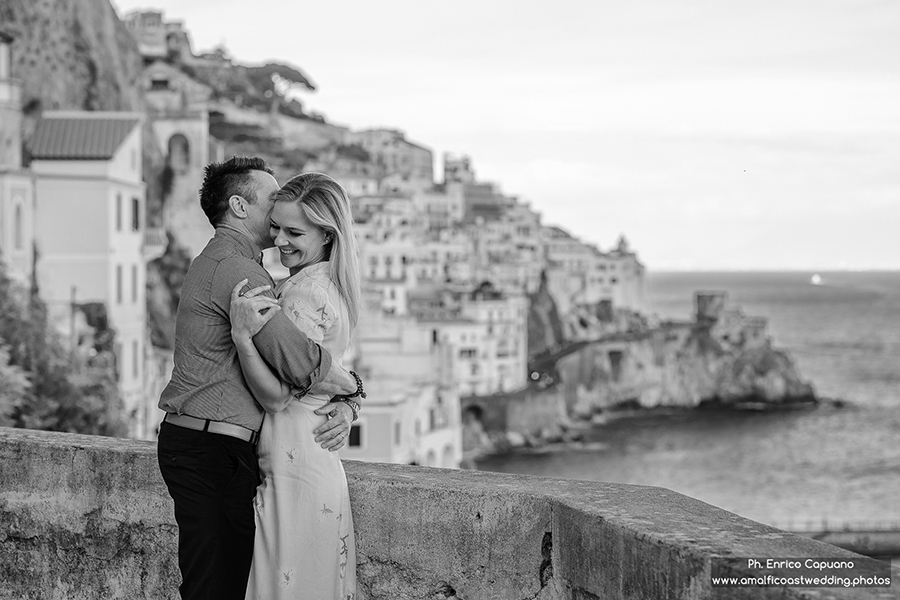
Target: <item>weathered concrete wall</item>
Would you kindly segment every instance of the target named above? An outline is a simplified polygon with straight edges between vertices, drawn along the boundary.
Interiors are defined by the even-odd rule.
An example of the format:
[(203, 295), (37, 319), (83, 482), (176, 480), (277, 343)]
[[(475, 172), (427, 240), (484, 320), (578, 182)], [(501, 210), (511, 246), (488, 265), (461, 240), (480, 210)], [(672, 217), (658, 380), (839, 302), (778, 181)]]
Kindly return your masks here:
[[(710, 559), (714, 556), (805, 557), (851, 557), (857, 561), (872, 560), (747, 520), (691, 498), (661, 488), (607, 484), (416, 467), (348, 462), (346, 468), (350, 484), (358, 546), (360, 599), (554, 599), (861, 598), (900, 598), (900, 578), (895, 573), (892, 591), (821, 589), (815, 593), (770, 588), (715, 589), (710, 587)], [(0, 428), (0, 599), (168, 599), (177, 597), (176, 534), (171, 503), (157, 470), (153, 443)]]

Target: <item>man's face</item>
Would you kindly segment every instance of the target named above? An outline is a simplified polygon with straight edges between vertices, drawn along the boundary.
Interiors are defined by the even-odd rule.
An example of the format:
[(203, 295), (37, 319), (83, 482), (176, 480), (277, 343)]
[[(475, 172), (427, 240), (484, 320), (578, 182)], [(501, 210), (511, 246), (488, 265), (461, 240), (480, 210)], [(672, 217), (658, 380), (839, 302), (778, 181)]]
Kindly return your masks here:
[(255, 181), (255, 202), (247, 206), (248, 217), (246, 226), (262, 249), (272, 247), (272, 241), (269, 235), (269, 216), (273, 207), (273, 194), (279, 189), (279, 185), (273, 176), (263, 171), (252, 171), (251, 175)]

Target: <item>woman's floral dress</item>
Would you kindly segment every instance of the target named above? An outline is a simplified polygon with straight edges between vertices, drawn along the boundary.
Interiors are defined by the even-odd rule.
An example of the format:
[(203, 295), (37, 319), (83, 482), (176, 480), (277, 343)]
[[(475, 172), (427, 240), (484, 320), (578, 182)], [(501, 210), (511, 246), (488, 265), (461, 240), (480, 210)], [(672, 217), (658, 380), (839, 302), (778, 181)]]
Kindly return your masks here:
[[(322, 449), (314, 439), (313, 430), (327, 419), (312, 412), (330, 400), (325, 395), (308, 395), (293, 401), (282, 412), (266, 415), (260, 434), (258, 453), (262, 480), (255, 499), (256, 531), (253, 559), (247, 594), (248, 600), (353, 600), (356, 590), (356, 568), (354, 534), (348, 489), (344, 470), (338, 453)], [(335, 363), (339, 364), (350, 343), (350, 325), (346, 306), (329, 276), (328, 261), (308, 267), (280, 283), (276, 290), (282, 309), (298, 328), (331, 353)]]

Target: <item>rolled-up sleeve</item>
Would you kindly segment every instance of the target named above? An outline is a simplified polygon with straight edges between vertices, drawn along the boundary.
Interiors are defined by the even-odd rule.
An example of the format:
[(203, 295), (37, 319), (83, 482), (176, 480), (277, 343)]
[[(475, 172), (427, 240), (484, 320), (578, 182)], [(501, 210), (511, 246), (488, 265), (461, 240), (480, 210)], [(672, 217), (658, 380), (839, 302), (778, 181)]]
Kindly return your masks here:
[[(254, 343), (263, 359), (267, 362), (279, 379), (304, 392), (324, 378), (332, 367), (332, 356), (291, 323), (282, 311), (278, 311), (253, 338)], [(214, 276), (212, 294), (216, 304), (229, 315), (232, 289), (244, 278), (249, 279), (248, 288), (272, 284), (272, 280), (264, 269), (253, 261), (246, 259), (234, 259), (221, 262)], [(274, 294), (270, 288), (265, 294), (274, 298)]]
[(310, 339), (295, 326), (281, 310), (252, 338), (261, 355), (273, 369), (278, 377), (304, 392), (322, 380), (331, 369), (332, 361), (331, 355)]

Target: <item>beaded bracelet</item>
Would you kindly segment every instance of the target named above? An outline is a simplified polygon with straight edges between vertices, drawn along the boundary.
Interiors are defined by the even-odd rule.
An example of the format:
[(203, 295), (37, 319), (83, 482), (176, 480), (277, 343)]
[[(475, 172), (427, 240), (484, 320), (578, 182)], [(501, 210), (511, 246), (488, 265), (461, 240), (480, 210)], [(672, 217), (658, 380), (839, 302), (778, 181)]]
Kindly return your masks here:
[(343, 398), (354, 398), (359, 397), (364, 399), (367, 398), (366, 392), (365, 392), (362, 380), (358, 374), (353, 371), (349, 371), (349, 374), (354, 377), (357, 387), (356, 391), (354, 393), (343, 396)]

